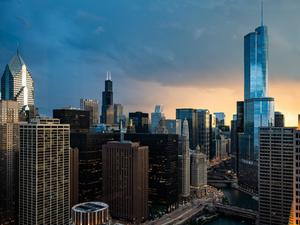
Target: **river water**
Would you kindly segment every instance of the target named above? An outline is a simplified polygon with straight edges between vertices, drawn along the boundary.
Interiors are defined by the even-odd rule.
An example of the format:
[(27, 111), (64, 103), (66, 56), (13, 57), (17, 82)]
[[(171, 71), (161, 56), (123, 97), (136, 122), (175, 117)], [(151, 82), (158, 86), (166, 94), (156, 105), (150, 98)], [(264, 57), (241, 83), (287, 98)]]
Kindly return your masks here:
[[(224, 188), (223, 191), (228, 200), (231, 205), (235, 205), (235, 206), (257, 210), (258, 206), (258, 202), (251, 197), (250, 195), (246, 194), (245, 193), (235, 189), (229, 188)], [(209, 223), (206, 224), (211, 225), (238, 225), (247, 224), (242, 220), (233, 218), (223, 217), (219, 217), (219, 218)]]

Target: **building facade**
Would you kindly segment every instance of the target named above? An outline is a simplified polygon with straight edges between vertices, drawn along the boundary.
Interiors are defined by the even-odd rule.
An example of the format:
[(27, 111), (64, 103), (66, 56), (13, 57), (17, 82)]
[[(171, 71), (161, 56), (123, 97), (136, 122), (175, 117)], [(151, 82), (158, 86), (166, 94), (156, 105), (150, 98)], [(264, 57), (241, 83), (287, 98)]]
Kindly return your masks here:
[(69, 224), (70, 218), (70, 130), (69, 124), (60, 124), (58, 119), (36, 119), (30, 123), (20, 125), (20, 144), (19, 167), (19, 224), (26, 225), (37, 225)]
[(90, 99), (80, 99), (80, 109), (87, 111), (89, 111), (90, 117), (90, 125), (91, 127), (96, 125), (99, 124), (100, 115), (99, 114), (99, 104), (98, 100)]
[(119, 104), (114, 104), (114, 124), (120, 124), (120, 121), (124, 122), (126, 122), (121, 120), (124, 120), (123, 111), (123, 105)]
[(129, 120), (131, 120), (135, 129), (135, 132), (138, 133), (148, 133), (149, 131), (149, 117), (148, 113), (138, 112), (130, 112), (129, 115)]
[(110, 212), (112, 217), (140, 224), (142, 222), (148, 219), (148, 171), (149, 167), (148, 160), (148, 146), (140, 146), (138, 143), (128, 142), (109, 142), (103, 146), (102, 156), (103, 162), (103, 196), (106, 202), (110, 207)]
[(19, 107), (17, 101), (7, 100), (0, 100), (0, 200), (0, 224), (17, 224), (18, 186), (18, 164), (19, 142)]
[[(295, 128), (274, 128), (260, 128), (260, 147), (259, 170), (259, 224), (262, 225), (285, 224), (289, 224), (289, 222), (292, 210), (293, 196), (294, 159), (294, 144)], [(297, 224), (296, 222), (291, 224)]]
[(164, 118), (163, 109), (162, 105), (156, 105), (155, 108), (154, 112), (151, 113), (151, 133), (156, 133), (156, 131), (160, 123), (161, 119), (163, 119)]
[(181, 177), (182, 185), (182, 190), (181, 197), (185, 199), (189, 198), (190, 194), (190, 157), (189, 138), (189, 129), (188, 122), (186, 119), (183, 122), (182, 135), (181, 134), (182, 144), (182, 167), (181, 171), (182, 171)]
[(197, 145), (202, 146), (204, 150), (205, 155), (208, 157), (209, 157), (210, 147), (210, 114), (209, 110), (203, 109), (198, 109), (197, 112)]
[(276, 127), (285, 127), (285, 121), (284, 114), (283, 114), (280, 112), (275, 112), (274, 125)]
[(203, 147), (202, 151), (199, 145), (198, 145), (191, 155), (191, 187), (196, 188), (203, 187), (201, 186), (207, 185), (207, 156), (205, 155), (205, 151)]

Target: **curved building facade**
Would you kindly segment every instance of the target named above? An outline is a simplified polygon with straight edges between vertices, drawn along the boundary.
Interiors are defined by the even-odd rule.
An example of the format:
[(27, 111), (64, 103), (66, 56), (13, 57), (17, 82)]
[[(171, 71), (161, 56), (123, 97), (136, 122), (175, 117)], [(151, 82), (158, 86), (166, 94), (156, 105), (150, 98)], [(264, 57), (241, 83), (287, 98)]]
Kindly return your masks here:
[(100, 202), (84, 202), (86, 203), (81, 203), (76, 205), (72, 207), (72, 225), (106, 225), (110, 224), (109, 207), (107, 204)]

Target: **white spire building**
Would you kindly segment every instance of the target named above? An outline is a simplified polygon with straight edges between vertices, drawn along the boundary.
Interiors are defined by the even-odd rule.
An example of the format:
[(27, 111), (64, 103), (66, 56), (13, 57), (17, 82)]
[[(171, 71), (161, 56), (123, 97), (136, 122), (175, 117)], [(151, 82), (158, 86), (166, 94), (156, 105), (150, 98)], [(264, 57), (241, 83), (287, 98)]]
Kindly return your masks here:
[(190, 195), (190, 158), (189, 139), (189, 134), (188, 121), (185, 119), (183, 123), (182, 136), (182, 197), (184, 198), (188, 198)]
[(197, 188), (201, 187), (202, 186), (207, 185), (207, 165), (206, 154), (203, 153), (204, 150), (200, 148), (198, 144), (195, 151), (194, 150), (191, 156), (191, 186)]

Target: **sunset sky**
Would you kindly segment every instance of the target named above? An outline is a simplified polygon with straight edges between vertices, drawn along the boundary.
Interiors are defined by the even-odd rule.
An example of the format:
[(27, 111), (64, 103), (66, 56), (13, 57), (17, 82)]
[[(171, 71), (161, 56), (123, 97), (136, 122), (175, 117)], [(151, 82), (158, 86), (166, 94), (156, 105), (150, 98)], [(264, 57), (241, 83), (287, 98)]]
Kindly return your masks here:
[[(53, 108), (68, 106), (79, 106), (79, 97), (100, 99), (107, 70), (111, 71), (114, 84), (114, 102), (124, 104), (126, 112), (139, 110), (152, 112), (155, 104), (163, 104), (166, 115), (170, 118), (175, 118), (175, 108), (180, 107), (207, 108), (212, 112), (222, 111), (226, 113), (228, 125), (235, 110), (236, 101), (243, 99), (243, 36), (252, 31), (260, 24), (260, 0), (105, 0), (67, 1), (49, 0), (42, 1), (32, 0), (0, 0), (0, 70), (2, 74), (6, 65), (14, 54), (19, 43), (21, 54), (32, 73), (35, 84), (36, 104), (42, 113), (50, 115)], [(297, 115), (300, 111), (300, 40), (299, 22), (300, 18), (300, 0), (265, 0), (265, 23), (269, 29), (269, 96), (275, 97), (275, 109), (285, 114), (287, 126), (297, 126)]]

